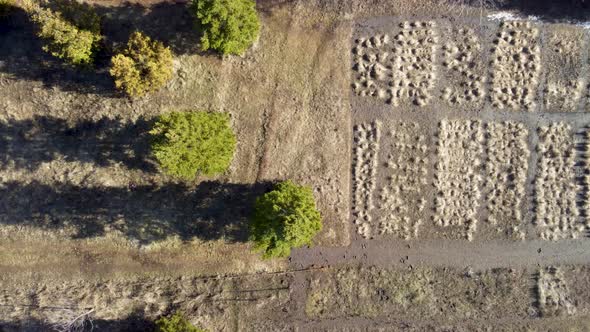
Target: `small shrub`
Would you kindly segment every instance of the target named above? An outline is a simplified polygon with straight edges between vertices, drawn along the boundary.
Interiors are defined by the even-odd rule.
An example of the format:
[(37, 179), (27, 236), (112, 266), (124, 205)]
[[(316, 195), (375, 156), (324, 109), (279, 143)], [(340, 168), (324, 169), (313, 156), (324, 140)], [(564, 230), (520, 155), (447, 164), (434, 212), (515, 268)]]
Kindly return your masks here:
[(148, 37), (139, 32), (134, 32), (130, 37), (126, 47), (120, 54), (115, 55), (112, 59), (112, 66), (109, 73), (114, 77), (116, 87), (126, 92), (129, 96), (136, 97), (160, 89), (171, 78), (172, 74), (173, 58), (171, 50), (158, 41), (153, 41)]
[(250, 239), (254, 244), (255, 250), (262, 250), (264, 258), (281, 257), (289, 257), (291, 249), (311, 244), (311, 240), (322, 228), (320, 213), (317, 209), (311, 188), (297, 185), (288, 180), (279, 184), (276, 189), (263, 195), (256, 200), (253, 217), (250, 222)]
[(164, 317), (161, 318), (156, 321), (156, 332), (206, 332), (205, 330), (198, 328), (193, 325), (179, 313), (175, 313), (174, 315), (168, 318)]
[(86, 65), (90, 64), (94, 61), (94, 57), (100, 45), (102, 38), (100, 34), (100, 18), (94, 13), (90, 7), (77, 6), (75, 5), (68, 9), (68, 13), (81, 13), (81, 19), (76, 22), (68, 20), (61, 12), (39, 6), (34, 2), (31, 1), (24, 7), (29, 11), (32, 21), (36, 23), (39, 29), (38, 36), (46, 41), (46, 45), (42, 46), (44, 50), (54, 56), (74, 65)]
[(201, 38), (201, 48), (204, 50), (212, 49), (225, 54), (243, 54), (252, 44), (259, 35), (260, 25), (256, 10), (256, 3), (252, 0), (193, 0), (192, 7), (197, 19), (197, 23), (203, 31), (203, 35)]
[(0, 0), (0, 19), (9, 16), (11, 12), (15, 9), (15, 0)]
[(151, 131), (153, 139), (152, 148), (154, 155), (166, 173), (189, 180), (194, 179), (198, 174), (211, 175), (222, 173), (227, 170), (232, 160), (236, 144), (235, 136), (229, 122), (229, 115), (224, 113), (192, 112), (175, 112), (160, 116)]

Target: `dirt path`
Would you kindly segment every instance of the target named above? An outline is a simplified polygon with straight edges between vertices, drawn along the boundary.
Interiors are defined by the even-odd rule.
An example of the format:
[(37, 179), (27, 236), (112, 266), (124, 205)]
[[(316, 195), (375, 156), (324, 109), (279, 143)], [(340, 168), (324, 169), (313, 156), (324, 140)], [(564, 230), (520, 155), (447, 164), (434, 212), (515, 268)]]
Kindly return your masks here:
[(449, 240), (421, 241), (363, 241), (344, 248), (333, 248), (319, 247), (295, 250), (291, 259), (292, 268), (302, 268), (314, 266), (331, 266), (343, 264), (355, 264), (359, 263), (387, 268), (405, 266), (433, 266), (483, 269), (503, 267), (531, 267), (561, 264), (587, 264), (590, 260), (590, 241), (577, 240), (553, 242), (539, 240), (522, 242), (506, 242), (502, 241), (481, 243), (474, 243), (465, 241)]

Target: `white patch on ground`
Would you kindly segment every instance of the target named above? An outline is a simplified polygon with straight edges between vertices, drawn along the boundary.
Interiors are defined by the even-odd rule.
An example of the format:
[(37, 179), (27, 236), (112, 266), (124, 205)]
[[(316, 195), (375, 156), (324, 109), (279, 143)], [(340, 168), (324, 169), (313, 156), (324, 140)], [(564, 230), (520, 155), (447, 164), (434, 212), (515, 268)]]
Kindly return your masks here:
[(500, 11), (501, 12), (497, 12), (487, 15), (487, 19), (491, 21), (502, 21), (500, 22), (509, 21), (523, 20), (534, 21), (538, 21), (539, 17), (531, 15), (529, 16), (522, 16), (512, 12)]

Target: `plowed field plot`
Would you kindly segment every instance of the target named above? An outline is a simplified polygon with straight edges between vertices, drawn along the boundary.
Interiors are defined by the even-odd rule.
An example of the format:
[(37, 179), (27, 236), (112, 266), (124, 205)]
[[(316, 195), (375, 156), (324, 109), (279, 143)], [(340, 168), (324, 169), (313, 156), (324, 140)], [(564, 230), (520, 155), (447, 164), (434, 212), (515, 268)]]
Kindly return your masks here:
[[(584, 327), (580, 313), (588, 313), (587, 290), (580, 286), (587, 281), (587, 268), (568, 266), (551, 267), (539, 269), (498, 269), (479, 271), (448, 269), (386, 270), (373, 267), (360, 268), (354, 267), (311, 272), (305, 310), (311, 318), (332, 319), (330, 328), (325, 326), (317, 331), (346, 331), (342, 320), (347, 317), (357, 317), (356, 328), (349, 331), (399, 331), (485, 331), (489, 330), (516, 331), (571, 331)], [(388, 323), (389, 328), (375, 329), (369, 322), (378, 320)]]
[(353, 32), (351, 54), (352, 150), (352, 218), (358, 238), (436, 239), (442, 238), (475, 240), (508, 239), (539, 239), (551, 240), (584, 238), (587, 234), (590, 220), (587, 216), (587, 136), (590, 114), (586, 113), (588, 86), (585, 77), (588, 67), (588, 33), (579, 26), (523, 21), (496, 22), (464, 21), (451, 23), (445, 20), (408, 21), (391, 18), (380, 18), (356, 23)]

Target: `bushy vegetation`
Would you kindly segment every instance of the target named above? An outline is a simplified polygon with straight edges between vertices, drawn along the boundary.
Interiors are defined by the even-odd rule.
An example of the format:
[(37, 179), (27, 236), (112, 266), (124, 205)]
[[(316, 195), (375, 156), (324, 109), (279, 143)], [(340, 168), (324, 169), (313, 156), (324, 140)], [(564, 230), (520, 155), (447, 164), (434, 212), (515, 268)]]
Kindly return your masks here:
[[(94, 56), (99, 48), (102, 37), (100, 33), (100, 19), (90, 6), (79, 4), (72, 1), (60, 1), (57, 12), (49, 8), (42, 7), (33, 1), (27, 1), (25, 7), (30, 15), (32, 21), (36, 23), (38, 27), (38, 36), (45, 40), (44, 50), (54, 56), (74, 65), (86, 65), (91, 64), (94, 60)], [(60, 11), (66, 9), (66, 15)]]
[(205, 330), (198, 328), (193, 325), (179, 313), (177, 313), (172, 316), (168, 318), (164, 317), (161, 318), (156, 321), (156, 332), (206, 332)]
[(311, 244), (312, 239), (322, 228), (320, 213), (317, 209), (311, 188), (295, 184), (289, 180), (277, 185), (274, 190), (263, 195), (256, 200), (254, 211), (250, 224), (250, 239), (254, 244), (255, 250), (262, 250), (264, 258), (281, 257), (286, 257), (290, 255), (291, 249)]
[(213, 175), (225, 172), (229, 166), (233, 157), (236, 144), (235, 136), (231, 127), (229, 115), (225, 113), (195, 112), (175, 112), (160, 116), (151, 131), (152, 139), (152, 150), (156, 158), (166, 173), (188, 180), (194, 179), (198, 175)]
[(161, 88), (171, 78), (173, 69), (173, 58), (171, 50), (158, 41), (152, 40), (140, 32), (134, 32), (130, 37), (126, 47), (120, 54), (115, 55), (112, 59), (112, 66), (109, 73), (114, 77), (116, 87), (124, 91), (130, 96), (135, 97), (144, 95), (149, 92), (155, 91)]
[(87, 30), (100, 35), (101, 21), (100, 17), (96, 12), (93, 7), (86, 3), (82, 3), (75, 0), (52, 0), (52, 6), (69, 22), (70, 22), (80, 29)]
[(201, 39), (201, 48), (204, 50), (212, 49), (225, 54), (243, 54), (252, 44), (259, 35), (260, 25), (256, 10), (256, 3), (252, 0), (193, 0), (192, 7), (196, 17), (198, 26), (203, 32)]
[(15, 8), (15, 0), (0, 0), (0, 19), (1, 19), (8, 16)]

